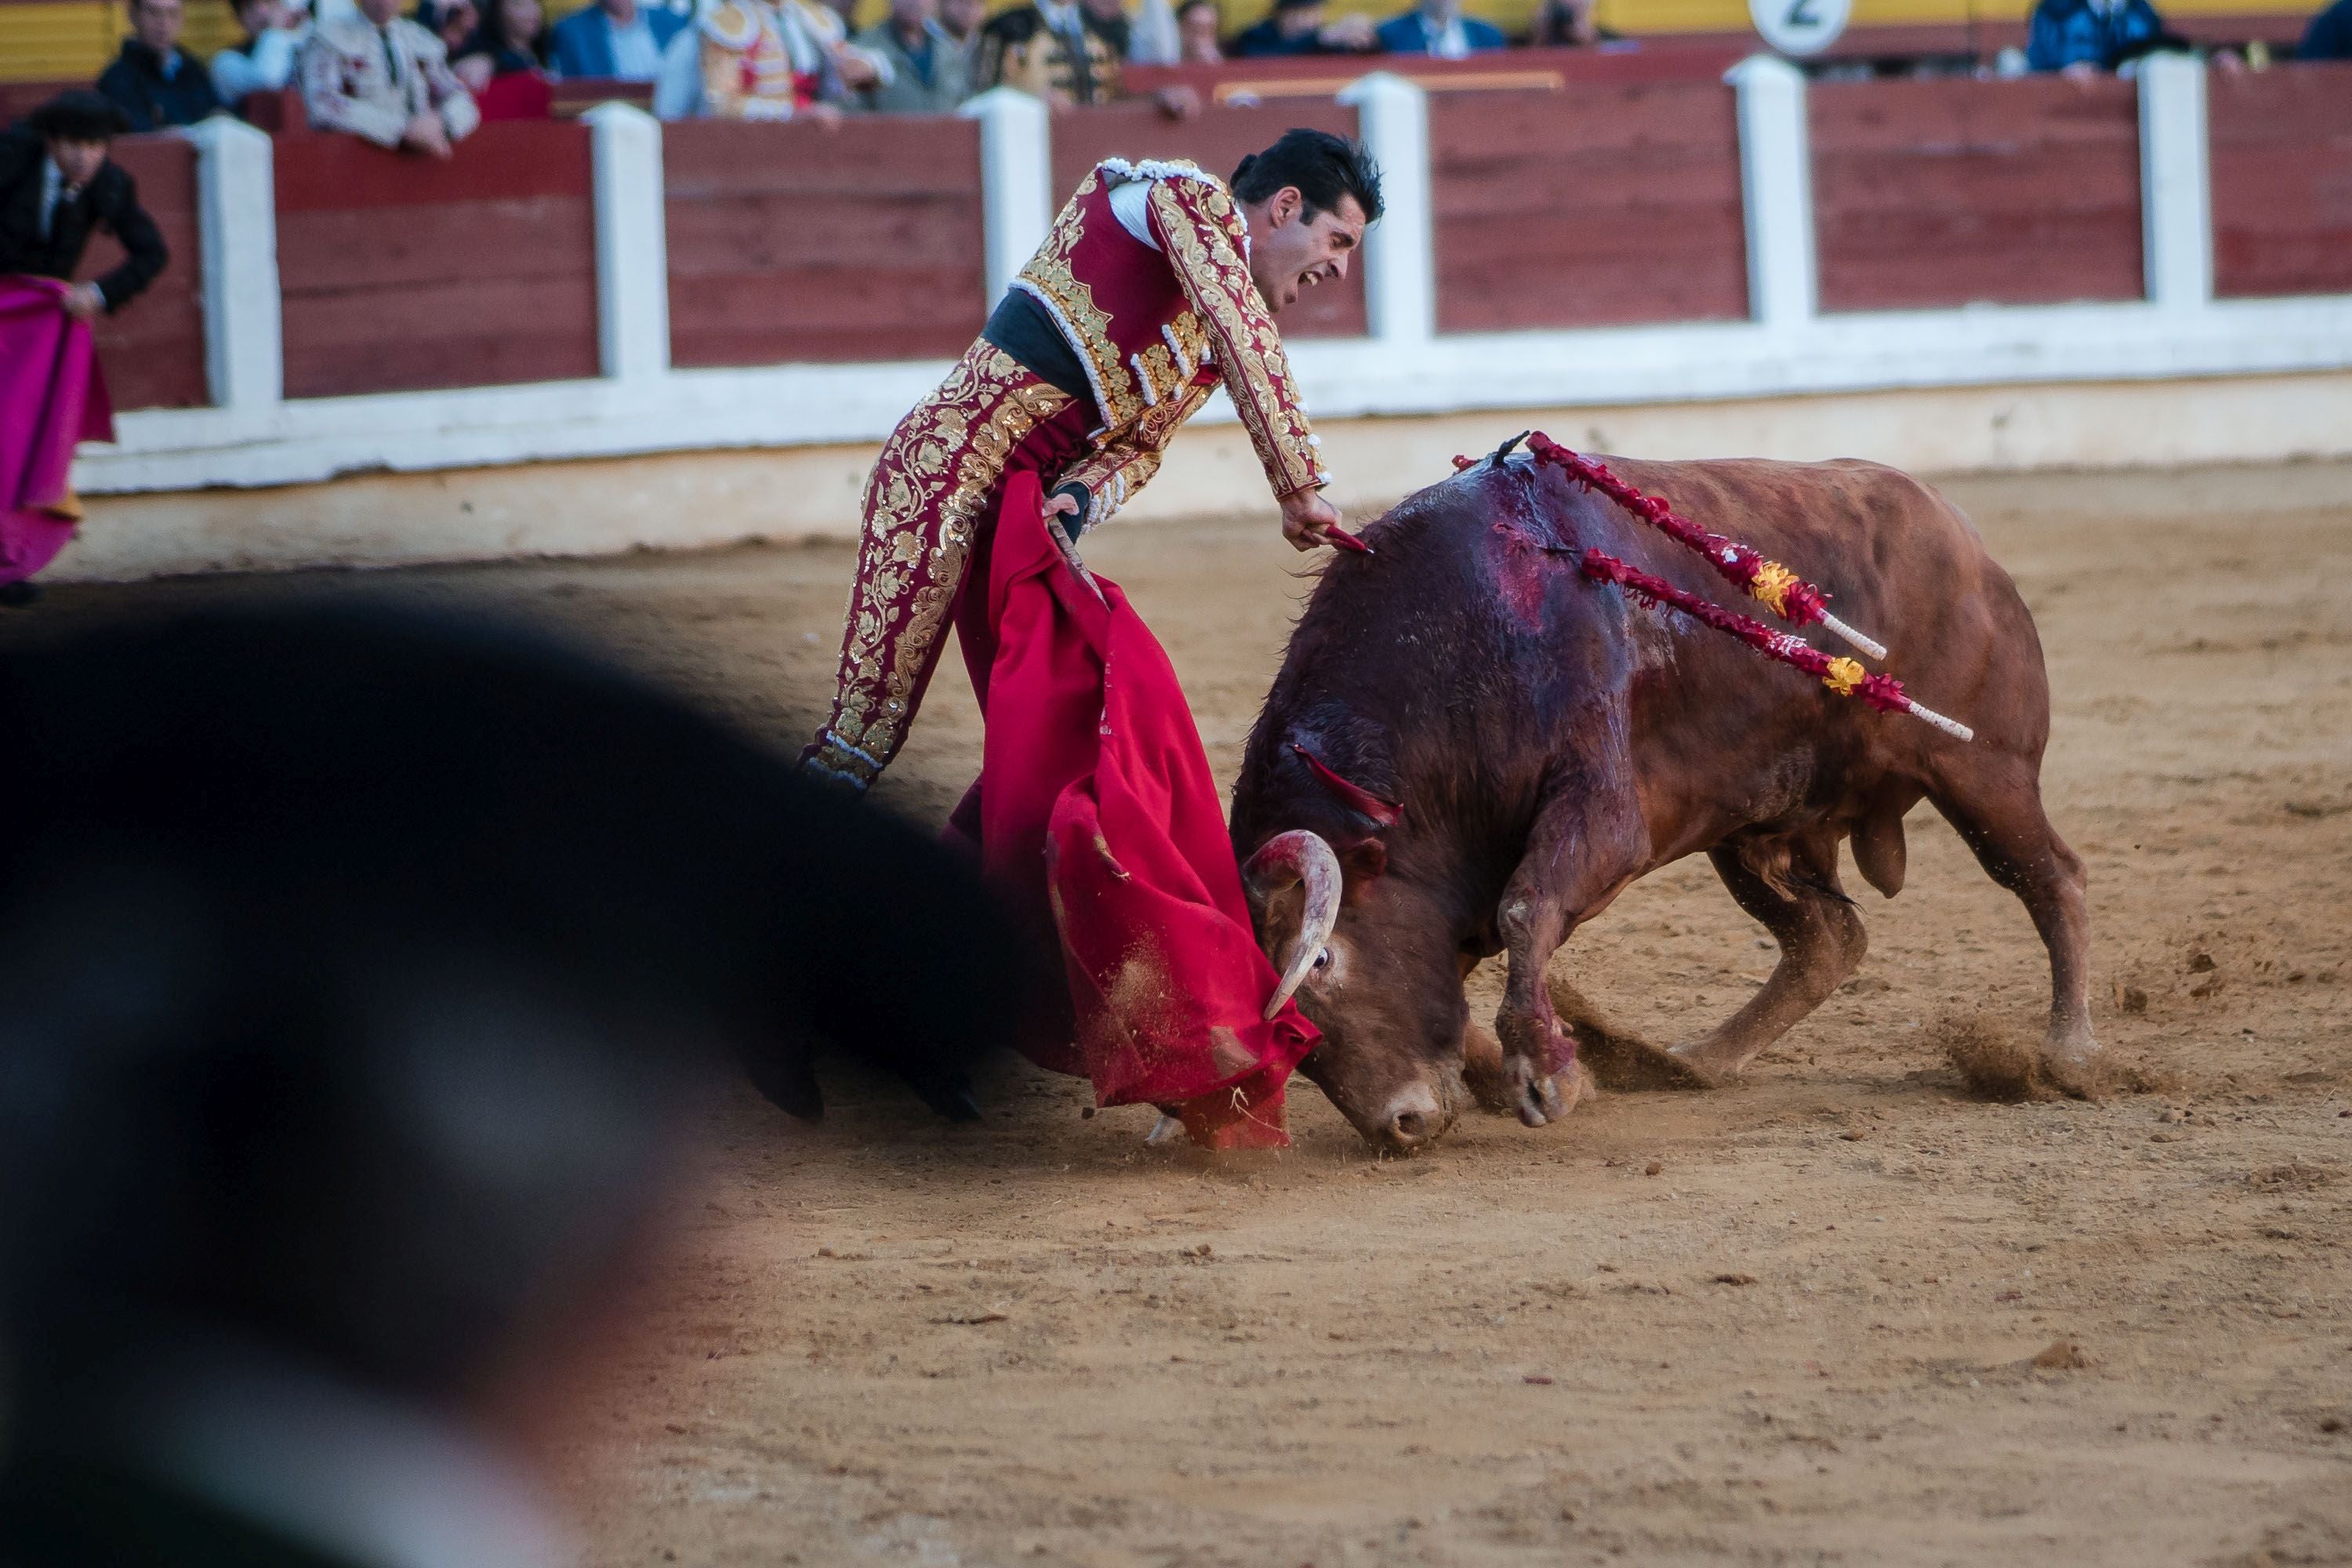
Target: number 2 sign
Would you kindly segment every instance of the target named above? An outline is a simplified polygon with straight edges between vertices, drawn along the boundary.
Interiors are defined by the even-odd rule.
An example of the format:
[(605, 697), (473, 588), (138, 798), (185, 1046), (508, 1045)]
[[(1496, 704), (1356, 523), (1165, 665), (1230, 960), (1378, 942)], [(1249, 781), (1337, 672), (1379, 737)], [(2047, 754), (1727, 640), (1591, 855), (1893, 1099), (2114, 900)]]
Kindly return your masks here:
[(1852, 0), (1749, 0), (1749, 10), (1756, 30), (1769, 46), (1786, 56), (1811, 56), (1829, 47), (1841, 35), (1850, 17)]

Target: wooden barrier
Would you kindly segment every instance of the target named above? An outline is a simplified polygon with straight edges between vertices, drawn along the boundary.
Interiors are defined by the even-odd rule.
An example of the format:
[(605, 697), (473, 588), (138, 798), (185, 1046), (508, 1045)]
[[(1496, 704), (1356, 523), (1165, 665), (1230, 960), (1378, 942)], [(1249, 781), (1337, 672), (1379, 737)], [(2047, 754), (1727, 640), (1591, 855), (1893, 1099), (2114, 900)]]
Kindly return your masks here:
[(2352, 64), (2308, 63), (2237, 78), (2216, 73), (2208, 82), (2216, 294), (2239, 297), (2352, 292)]
[(1452, 332), (1743, 318), (1748, 310), (1738, 148), (1733, 92), (1720, 82), (1620, 85), (1562, 94), (1520, 93), (1432, 97), (1430, 110), (1439, 331)]
[(1812, 188), (1823, 310), (1930, 308), (1984, 301), (2018, 304), (2137, 299), (2145, 289), (2137, 94), (2131, 82), (2037, 78), (2006, 81), (1956, 79), (1815, 83), (1810, 95)]
[(293, 397), (525, 383), (594, 376), (600, 371), (588, 129), (576, 122), (488, 123), (461, 143), (449, 162), (385, 151), (347, 135), (297, 135), (277, 139), (276, 171), (286, 395)]
[[(1189, 158), (1222, 180), (1229, 177), (1243, 157), (1268, 147), (1286, 130), (1297, 126), (1354, 137), (1359, 130), (1356, 110), (1326, 100), (1286, 101), (1276, 105), (1211, 107), (1189, 120), (1173, 121), (1150, 104), (1127, 104), (1058, 114), (1053, 122), (1053, 185), (1057, 202), (1067, 198), (1098, 161), (1108, 158)], [(1351, 264), (1348, 277), (1340, 284), (1307, 290), (1284, 316), (1281, 324), (1286, 338), (1362, 336), (1367, 327), (1360, 268)]]
[(968, 120), (929, 117), (856, 117), (832, 130), (815, 123), (765, 125), (706, 121), (673, 123), (664, 131), (672, 357), (678, 367), (953, 357), (977, 336), (985, 317), (979, 127)]
[[(171, 256), (165, 271), (123, 310), (102, 318), (95, 335), (110, 397), (116, 410), (205, 405), (209, 402), (202, 299), (203, 285), (194, 145), (174, 135), (127, 137), (114, 142), (111, 156), (135, 181), (141, 204), (154, 220)], [(92, 236), (76, 277), (91, 280), (121, 262), (124, 252), (113, 237), (101, 232)]]

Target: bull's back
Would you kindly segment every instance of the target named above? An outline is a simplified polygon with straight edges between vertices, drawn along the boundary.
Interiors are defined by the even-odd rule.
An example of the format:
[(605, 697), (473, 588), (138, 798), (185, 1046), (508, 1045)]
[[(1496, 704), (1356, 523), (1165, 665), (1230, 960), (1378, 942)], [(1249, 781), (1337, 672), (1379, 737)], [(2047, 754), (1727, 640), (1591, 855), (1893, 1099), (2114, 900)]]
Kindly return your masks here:
[[(1661, 462), (1610, 459), (1612, 469), (1643, 492), (1666, 498), (1685, 519), (1752, 546), (1828, 592), (1840, 617), (1888, 645), (1884, 668), (1924, 704), (1972, 724), (1984, 749), (2018, 752), (2038, 763), (2049, 730), (2047, 688), (2037, 633), (2022, 598), (1965, 515), (1928, 485), (1895, 468), (1856, 459), (1800, 464), (1751, 458)], [(1893, 753), (1916, 758), (1950, 743), (1909, 719), (1845, 713)], [(1686, 575), (1696, 561), (1690, 557), (1675, 577), (1771, 624), (1772, 617), (1751, 601), (1735, 601), (1722, 580)], [(1654, 561), (1662, 540), (1633, 520), (1609, 508), (1622, 542), (1637, 543)], [(1840, 652), (1850, 652), (1815, 627), (1808, 639)], [(1784, 689), (1794, 674), (1780, 671), (1776, 680)]]

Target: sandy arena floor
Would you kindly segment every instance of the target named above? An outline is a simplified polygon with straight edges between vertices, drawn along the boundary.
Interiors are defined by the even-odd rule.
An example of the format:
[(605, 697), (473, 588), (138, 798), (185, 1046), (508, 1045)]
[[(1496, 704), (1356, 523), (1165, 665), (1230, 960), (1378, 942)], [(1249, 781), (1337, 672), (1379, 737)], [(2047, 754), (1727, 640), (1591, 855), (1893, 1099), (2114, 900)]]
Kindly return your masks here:
[[(1990, 1104), (1968, 1100), (1934, 1044), (1941, 1023), (1979, 1008), (2032, 1028), (2048, 992), (2029, 922), (1926, 807), (1913, 815), (1910, 887), (1888, 904), (1851, 878), (1874, 939), (1864, 973), (1730, 1091), (1606, 1096), (1547, 1131), (1474, 1116), (1427, 1156), (1377, 1162), (1308, 1087), (1294, 1100), (1295, 1151), (1224, 1162), (1141, 1146), (1147, 1110), (1083, 1118), (1080, 1085), (1008, 1068), (978, 1129), (941, 1127), (893, 1088), (835, 1071), (830, 1120), (802, 1128), (746, 1095), (717, 1118), (713, 1168), (652, 1321), (560, 1458), (595, 1563), (1454, 1564), (1598, 1563), (2352, 1563), (2352, 467), (1963, 481), (1948, 486), (2021, 584), (2047, 644), (2057, 717), (2044, 782), (2056, 822), (2093, 868), (2097, 1023), (2111, 1051), (2170, 1087), (2095, 1103)], [(797, 747), (829, 679), (850, 552), (808, 548), (395, 574), (324, 585), (488, 599), (602, 638), (776, 740)], [(1299, 592), (1269, 521), (1115, 529), (1090, 551), (1166, 639), (1228, 780)], [(1560, 959), (1624, 1017), (1670, 1039), (1712, 1025), (1760, 981), (1773, 956), (1699, 861), (1636, 887)], [(886, 799), (937, 821), (978, 764), (978, 723), (952, 653)], [(59, 589), (16, 626), (109, 615), (123, 605), (320, 586), (319, 578)]]

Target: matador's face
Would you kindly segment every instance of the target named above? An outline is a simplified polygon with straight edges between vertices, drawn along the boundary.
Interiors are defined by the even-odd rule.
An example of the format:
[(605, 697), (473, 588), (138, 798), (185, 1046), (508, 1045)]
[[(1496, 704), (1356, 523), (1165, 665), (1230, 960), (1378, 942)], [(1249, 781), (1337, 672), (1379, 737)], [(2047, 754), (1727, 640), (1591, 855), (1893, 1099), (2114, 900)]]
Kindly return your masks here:
[(1352, 195), (1342, 195), (1334, 209), (1311, 212), (1297, 187), (1285, 186), (1263, 202), (1247, 204), (1244, 210), (1251, 233), (1250, 268), (1253, 279), (1270, 311), (1279, 314), (1306, 290), (1342, 279), (1361, 243), (1368, 218)]

